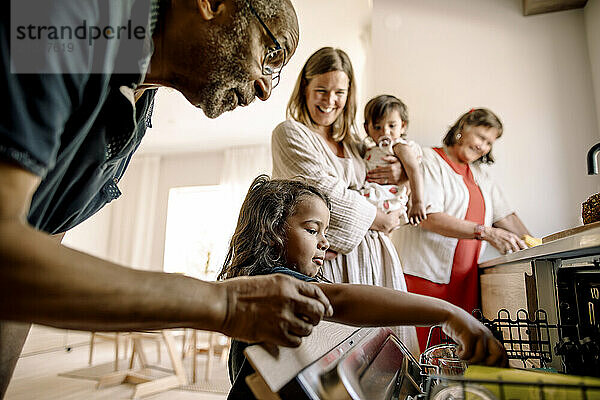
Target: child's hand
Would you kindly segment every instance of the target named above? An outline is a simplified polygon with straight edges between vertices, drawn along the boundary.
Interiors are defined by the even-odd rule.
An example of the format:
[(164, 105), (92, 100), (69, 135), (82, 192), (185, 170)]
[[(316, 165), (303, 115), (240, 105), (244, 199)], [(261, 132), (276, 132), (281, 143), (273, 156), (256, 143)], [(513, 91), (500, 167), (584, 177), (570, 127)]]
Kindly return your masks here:
[(442, 324), (444, 332), (454, 339), (459, 344), (458, 351), (458, 356), (469, 363), (476, 364), (484, 364), (490, 366), (496, 366), (505, 367), (508, 363), (508, 359), (506, 351), (502, 345), (492, 334), (486, 327), (465, 311), (458, 307), (454, 306), (447, 321)]
[(427, 218), (426, 210), (423, 202), (419, 200), (411, 201), (408, 212), (408, 217), (409, 223), (416, 226), (417, 225)]

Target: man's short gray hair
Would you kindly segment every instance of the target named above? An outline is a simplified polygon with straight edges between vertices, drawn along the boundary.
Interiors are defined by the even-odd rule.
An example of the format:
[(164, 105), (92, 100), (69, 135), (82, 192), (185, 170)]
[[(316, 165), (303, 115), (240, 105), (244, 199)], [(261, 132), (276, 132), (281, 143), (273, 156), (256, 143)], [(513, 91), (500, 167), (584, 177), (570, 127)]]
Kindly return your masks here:
[(245, 10), (246, 17), (252, 16), (250, 9), (247, 2), (249, 2), (256, 11), (260, 17), (263, 21), (269, 20), (277, 16), (281, 16), (281, 14), (284, 10), (286, 2), (282, 0), (235, 0), (237, 7), (241, 10)]

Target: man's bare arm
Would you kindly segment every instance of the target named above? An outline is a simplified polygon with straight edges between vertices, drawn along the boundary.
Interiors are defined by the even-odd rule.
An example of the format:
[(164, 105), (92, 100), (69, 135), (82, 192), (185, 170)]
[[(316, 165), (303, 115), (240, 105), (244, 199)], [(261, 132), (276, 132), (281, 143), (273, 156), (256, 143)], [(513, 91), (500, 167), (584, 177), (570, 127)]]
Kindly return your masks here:
[(62, 233), (56, 234), (51, 236), (51, 237), (55, 242), (57, 244), (61, 244), (63, 239), (64, 239), (65, 234), (64, 232)]
[(39, 323), (64, 328), (91, 330), (122, 330), (164, 328), (172, 326), (191, 325), (193, 321), (203, 321), (206, 328), (215, 330), (221, 327), (226, 311), (226, 296), (224, 291), (213, 285), (181, 276), (133, 270), (88, 255), (57, 244), (57, 239), (28, 225), (26, 218), (32, 196), (39, 183), (38, 177), (16, 166), (0, 163), (0, 319)]
[(56, 239), (31, 227), (26, 219), (32, 196), (39, 183), (38, 177), (14, 165), (0, 162), (0, 320), (31, 322), (69, 329), (109, 331), (187, 327), (217, 331), (246, 340), (263, 341), (286, 345), (299, 345), (301, 337), (307, 335), (326, 312), (331, 313), (329, 302), (322, 292), (313, 285), (288, 277), (271, 276), (229, 280), (221, 283), (206, 282), (176, 274), (134, 270), (58, 245)]

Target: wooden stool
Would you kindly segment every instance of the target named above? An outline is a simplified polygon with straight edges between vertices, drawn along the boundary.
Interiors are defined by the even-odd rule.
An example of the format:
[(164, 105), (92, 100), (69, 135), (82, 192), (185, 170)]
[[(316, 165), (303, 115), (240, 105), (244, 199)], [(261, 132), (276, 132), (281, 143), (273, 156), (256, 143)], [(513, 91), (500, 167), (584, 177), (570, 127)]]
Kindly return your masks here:
[[(103, 376), (98, 380), (97, 387), (127, 383), (131, 383), (136, 385), (132, 398), (137, 398), (165, 391), (187, 384), (187, 377), (181, 360), (176, 352), (176, 346), (171, 332), (167, 330), (163, 330), (158, 332), (133, 332), (129, 333), (133, 342), (133, 348), (128, 370), (117, 371)], [(153, 368), (148, 362), (142, 343), (143, 339), (154, 339), (158, 337), (163, 340), (167, 349), (171, 363), (173, 368), (172, 375), (160, 378), (154, 378), (149, 373), (149, 369)], [(141, 368), (134, 369), (136, 354)], [(164, 370), (161, 367), (156, 369)]]
[[(197, 354), (206, 354), (207, 356), (204, 378), (207, 382), (210, 378), (212, 367), (213, 357), (219, 354), (220, 360), (222, 363), (226, 362), (229, 353), (230, 343), (230, 338), (218, 333), (201, 331), (195, 330), (191, 330), (191, 343), (186, 347), (186, 342), (188, 339), (188, 330), (186, 330), (183, 341), (182, 350), (182, 360), (188, 353), (192, 353), (192, 382), (195, 383), (198, 369), (197, 358)], [(208, 338), (204, 341), (199, 340), (199, 335), (204, 334)]]

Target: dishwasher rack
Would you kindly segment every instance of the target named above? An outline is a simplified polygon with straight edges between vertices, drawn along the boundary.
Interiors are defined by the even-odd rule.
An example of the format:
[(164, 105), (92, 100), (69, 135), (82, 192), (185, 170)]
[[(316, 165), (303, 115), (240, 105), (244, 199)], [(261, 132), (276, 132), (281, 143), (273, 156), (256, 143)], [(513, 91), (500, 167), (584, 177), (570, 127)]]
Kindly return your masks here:
[(477, 309), (472, 312), (474, 317), (484, 324), (504, 346), (507, 352), (509, 359), (518, 360), (522, 362), (524, 368), (529, 367), (546, 368), (552, 359), (552, 349), (553, 345), (550, 339), (550, 329), (559, 329), (559, 325), (548, 323), (548, 317), (546, 311), (542, 310), (537, 310), (532, 319), (526, 310), (522, 309), (518, 310), (516, 314), (516, 319), (512, 319), (510, 313), (507, 309), (502, 309), (498, 311), (497, 318), (490, 320), (484, 317), (481, 311)]
[(525, 382), (493, 380), (471, 379), (458, 376), (432, 375), (427, 381), (424, 393), (413, 398), (417, 400), (454, 400), (458, 399), (487, 400), (502, 400), (525, 399), (532, 400), (555, 399), (584, 400), (600, 399), (600, 386), (581, 384), (564, 384), (536, 382)]
[[(535, 382), (523, 382), (495, 379), (485, 380), (469, 378), (457, 375), (423, 374), (422, 389), (423, 393), (414, 398), (415, 400), (474, 399), (510, 400), (519, 398), (536, 399), (600, 399), (600, 385)], [(546, 311), (539, 309), (531, 317), (525, 309), (518, 310), (514, 319), (506, 308), (499, 310), (496, 318), (490, 320), (484, 317), (480, 309), (475, 309), (471, 314), (484, 324), (505, 347), (509, 360), (518, 360), (525, 369), (554, 370), (549, 366), (553, 353), (562, 357), (564, 363), (567, 358), (564, 354), (566, 338), (552, 344), (550, 332), (554, 329), (562, 332), (565, 328), (578, 333), (580, 328), (576, 325), (558, 325), (549, 323)], [(435, 326), (430, 329), (427, 348), (438, 343), (451, 344), (455, 342), (443, 332), (441, 326)], [(593, 368), (575, 375), (595, 375), (593, 369), (596, 364), (588, 363)], [(590, 355), (578, 349), (579, 356), (585, 357)], [(581, 341), (582, 345), (590, 345)]]
[[(499, 310), (496, 318), (491, 320), (484, 317), (480, 309), (475, 309), (471, 314), (489, 329), (492, 333), (505, 347), (509, 360), (517, 360), (521, 362), (523, 368), (548, 368), (552, 358), (552, 350), (557, 354), (557, 348), (560, 353), (560, 344), (551, 342), (550, 329), (568, 328), (577, 328), (577, 326), (558, 325), (549, 323), (546, 311), (540, 309), (536, 311), (532, 318), (526, 310), (522, 309), (518, 310), (515, 319), (512, 318), (510, 312), (506, 309)], [(445, 334), (440, 326), (435, 326), (430, 329), (427, 345), (427, 349), (433, 344), (442, 343), (446, 344), (455, 342)]]

